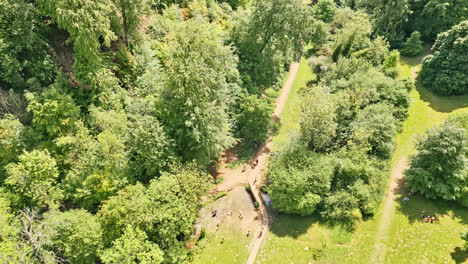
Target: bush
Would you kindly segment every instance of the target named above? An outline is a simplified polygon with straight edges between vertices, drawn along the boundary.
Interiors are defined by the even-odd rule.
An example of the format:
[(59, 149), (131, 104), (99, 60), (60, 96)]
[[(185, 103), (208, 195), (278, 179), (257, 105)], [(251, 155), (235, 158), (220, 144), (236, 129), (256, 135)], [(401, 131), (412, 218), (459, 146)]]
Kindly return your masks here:
[(238, 116), (237, 120), (238, 122), (238, 126), (239, 136), (249, 143), (263, 143), (268, 137), (268, 131), (271, 118), (273, 111), (273, 106), (270, 101), (261, 97), (254, 95), (250, 95), (244, 94), (239, 100), (240, 103)]
[(468, 150), (468, 145), (466, 135), (466, 130), (455, 125), (449, 122), (445, 122), (444, 124), (438, 127), (428, 130), (426, 136), (419, 138), (416, 145), (417, 153), (410, 158), (410, 167), (405, 173), (408, 179), (409, 185), (417, 192), (419, 192), (428, 198), (435, 199), (440, 198), (446, 200), (456, 200), (460, 198), (468, 180), (468, 164), (467, 160)]
[(406, 41), (403, 45), (403, 48), (401, 49), (401, 53), (406, 56), (414, 57), (420, 55), (424, 49), (423, 44), (421, 40), (421, 35), (418, 31), (414, 31), (411, 35)]
[(322, 216), (331, 220), (342, 221), (342, 220), (351, 222), (352, 223), (359, 221), (363, 217), (358, 207), (358, 200), (353, 195), (348, 192), (344, 191), (340, 191), (326, 198), (324, 202), (324, 209), (321, 213)]
[(303, 215), (309, 215), (313, 213), (324, 196), (330, 192), (333, 169), (330, 158), (324, 155), (311, 152), (303, 145), (299, 143), (294, 143), (291, 147), (280, 154), (270, 171), (270, 179), (269, 194), (272, 200), (272, 204), (274, 208), (281, 212), (288, 213), (293, 213)]
[(468, 21), (464, 21), (445, 32), (439, 34), (435, 43), (432, 48), (433, 54), (426, 57), (423, 61), (420, 77), (424, 85), (433, 91), (438, 94), (444, 95), (463, 94), (468, 92), (468, 65), (466, 62), (466, 57), (468, 53), (468, 46), (466, 36), (468, 33)]

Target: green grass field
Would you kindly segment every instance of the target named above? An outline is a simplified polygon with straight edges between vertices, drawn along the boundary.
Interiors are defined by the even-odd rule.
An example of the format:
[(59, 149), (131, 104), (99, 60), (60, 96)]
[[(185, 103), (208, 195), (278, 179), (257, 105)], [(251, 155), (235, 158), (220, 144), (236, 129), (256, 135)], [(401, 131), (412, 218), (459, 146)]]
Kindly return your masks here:
[(238, 235), (242, 233), (239, 227), (240, 221), (236, 221), (228, 224), (220, 224), (217, 234), (211, 233), (207, 233), (206, 237), (199, 241), (194, 257), (193, 264), (209, 264), (213, 263), (234, 264), (241, 264), (245, 263), (248, 257), (250, 249), (252, 237), (249, 238), (244, 235)]
[[(468, 229), (468, 210), (453, 203), (428, 200), (417, 195), (413, 195), (408, 205), (400, 205), (401, 197), (397, 197), (391, 219), (382, 219), (382, 207), (374, 218), (361, 223), (351, 232), (342, 227), (333, 227), (320, 223), (319, 219), (311, 217), (276, 215), (270, 231), (257, 258), (256, 263), (369, 263), (375, 254), (375, 242), (378, 235), (378, 228), (381, 221), (390, 221), (389, 233), (384, 242), (387, 249), (384, 258), (384, 263), (468, 263), (468, 255), (460, 249), (463, 243), (460, 237), (460, 232)], [(443, 122), (452, 111), (468, 111), (468, 95), (462, 96), (440, 97), (434, 94), (417, 83), (417, 89), (410, 93), (412, 101), (409, 111), (409, 118), (404, 122), (402, 132), (397, 135), (397, 147), (392, 160), (392, 165), (414, 153), (414, 140), (427, 129)], [(297, 104), (300, 100), (297, 91), (293, 90), (281, 118), (284, 125), (275, 139), (275, 149), (279, 148), (290, 138), (291, 132), (299, 128), (300, 109)], [(415, 77), (422, 57), (410, 59), (402, 58), (401, 67), (402, 76)], [(295, 84), (305, 83), (313, 77), (306, 64), (302, 65)], [(422, 210), (431, 215), (435, 215), (438, 220), (438, 224), (426, 224), (421, 221), (420, 216)], [(401, 192), (406, 193), (408, 189), (401, 187)], [(404, 182), (399, 185), (404, 186)]]

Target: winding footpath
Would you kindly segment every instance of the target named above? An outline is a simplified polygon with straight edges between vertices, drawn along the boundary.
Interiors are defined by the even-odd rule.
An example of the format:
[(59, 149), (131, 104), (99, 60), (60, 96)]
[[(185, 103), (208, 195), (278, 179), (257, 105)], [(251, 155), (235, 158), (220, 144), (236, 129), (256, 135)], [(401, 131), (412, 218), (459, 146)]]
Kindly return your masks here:
[[(271, 136), (261, 149), (257, 158), (258, 160), (258, 165), (248, 173), (248, 183), (255, 200), (259, 205), (259, 210), (261, 214), (262, 222), (259, 235), (254, 238), (253, 244), (246, 264), (253, 264), (268, 230), (271, 219), (267, 209), (263, 203), (260, 192), (256, 184), (261, 182), (262, 178), (262, 171), (267, 168), (267, 164), (269, 155), (269, 149), (271, 149), (272, 143)], [(280, 96), (276, 99), (276, 106), (274, 111), (274, 115), (279, 117), (284, 108), (289, 94), (299, 68), (299, 63), (295, 62), (290, 67), (288, 78), (283, 88), (282, 88)]]

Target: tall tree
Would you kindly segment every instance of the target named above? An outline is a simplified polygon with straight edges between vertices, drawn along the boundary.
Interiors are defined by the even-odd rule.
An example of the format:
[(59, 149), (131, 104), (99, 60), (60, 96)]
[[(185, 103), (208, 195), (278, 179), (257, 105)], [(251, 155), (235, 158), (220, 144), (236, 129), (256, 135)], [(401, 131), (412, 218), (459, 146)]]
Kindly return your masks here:
[(142, 16), (144, 16), (148, 8), (149, 10), (150, 2), (152, 1), (146, 0), (112, 0), (118, 8), (122, 17), (122, 22), (125, 35), (125, 39), (127, 47), (129, 46), (129, 35), (133, 35), (137, 33), (137, 30), (140, 25)]
[(284, 63), (288, 63), (293, 59), (297, 58), (297, 54), (301, 52), (305, 43), (309, 42), (313, 28), (312, 10), (310, 6), (304, 4), (302, 0), (259, 0), (252, 3), (253, 11), (249, 14), (242, 14), (246, 17), (239, 19), (233, 30), (232, 39), (239, 51), (241, 61), (240, 68), (241, 72), (249, 75), (256, 85), (269, 85), (276, 80), (282, 68)]
[(233, 100), (232, 95), (237, 88), (237, 60), (233, 53), (232, 48), (223, 44), (223, 39), (220, 33), (214, 25), (209, 24), (198, 18), (194, 18), (176, 25), (174, 31), (167, 36), (167, 58), (164, 62), (166, 67), (166, 86), (161, 93), (161, 104), (159, 110), (161, 114), (164, 127), (168, 130), (168, 134), (175, 140), (178, 154), (188, 161), (195, 160), (201, 164), (206, 164), (215, 159), (221, 150), (231, 146), (234, 142), (232, 135), (232, 122), (229, 116), (229, 108)]
[(406, 23), (411, 12), (408, 2), (408, 0), (366, 0), (360, 1), (360, 5), (368, 10), (372, 15), (376, 34), (385, 36), (389, 41), (392, 47), (400, 47), (402, 44), (405, 36), (404, 31)]
[(102, 249), (102, 230), (97, 218), (84, 210), (79, 209), (63, 212), (53, 211), (46, 214), (43, 223), (49, 226), (45, 231), (45, 236), (50, 237), (47, 247), (52, 249), (61, 258), (70, 263), (82, 264), (91, 263), (96, 263)]
[(52, 58), (49, 53), (49, 46), (45, 37), (46, 28), (37, 10), (31, 2), (22, 0), (0, 0), (0, 88), (13, 88), (18, 89), (31, 88), (37, 85), (47, 85), (52, 82), (54, 74), (54, 64)]
[(62, 191), (57, 185), (57, 179), (59, 175), (55, 159), (51, 157), (48, 151), (34, 150), (30, 152), (23, 151), (25, 152), (21, 155), (20, 154), (18, 163), (11, 163), (5, 168), (8, 176), (4, 182), (11, 187), (13, 192), (19, 195), (23, 206), (36, 206), (44, 208), (57, 208), (61, 199), (64, 197)]
[(15, 160), (20, 153), (24, 146), (22, 135), (24, 127), (19, 121), (11, 115), (7, 115), (2, 119), (0, 119), (0, 182), (2, 182), (5, 176), (5, 166), (9, 163)]
[(61, 0), (52, 1), (46, 0), (38, 0), (37, 2), (43, 14), (51, 17), (53, 22), (57, 23), (58, 27), (66, 30), (70, 35), (68, 42), (72, 42), (74, 49), (74, 59), (75, 57), (74, 72), (79, 81), (84, 81), (88, 84), (91, 77), (102, 65), (102, 59), (100, 55), (101, 39), (105, 45), (109, 46), (111, 40), (115, 39), (115, 35), (111, 30), (111, 16), (115, 7), (110, 0), (79, 0), (75, 1)]
[(468, 19), (455, 26), (451, 29), (438, 35), (437, 39), (432, 48), (433, 54), (426, 57), (423, 61), (422, 69), (420, 75), (423, 84), (438, 94), (447, 95), (468, 93), (468, 68), (468, 41), (467, 37), (468, 31)]
[(466, 169), (468, 165), (468, 146), (465, 129), (459, 127), (449, 122), (447, 122), (436, 128), (427, 131), (427, 135), (419, 139), (416, 145), (417, 153), (411, 157), (410, 163), (410, 167), (405, 173), (408, 179), (409, 184), (415, 191), (419, 192), (425, 196), (434, 199), (441, 198), (445, 200), (454, 200), (458, 199), (467, 185), (468, 179), (468, 170)]

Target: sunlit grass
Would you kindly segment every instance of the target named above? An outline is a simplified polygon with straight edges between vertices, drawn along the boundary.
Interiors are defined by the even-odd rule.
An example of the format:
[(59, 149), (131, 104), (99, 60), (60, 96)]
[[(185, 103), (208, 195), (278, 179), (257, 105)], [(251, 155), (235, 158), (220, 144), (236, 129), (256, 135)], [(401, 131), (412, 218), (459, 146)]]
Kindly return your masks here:
[(307, 82), (314, 79), (315, 77), (307, 64), (307, 60), (303, 58), (300, 63), (298, 71), (291, 90), (289, 95), (285, 106), (280, 116), (281, 123), (281, 127), (279, 130), (278, 135), (273, 138), (273, 151), (277, 151), (289, 141), (289, 139), (299, 132), (300, 127), (301, 107), (301, 101), (302, 99), (299, 93), (298, 93), (300, 89), (306, 86)]

